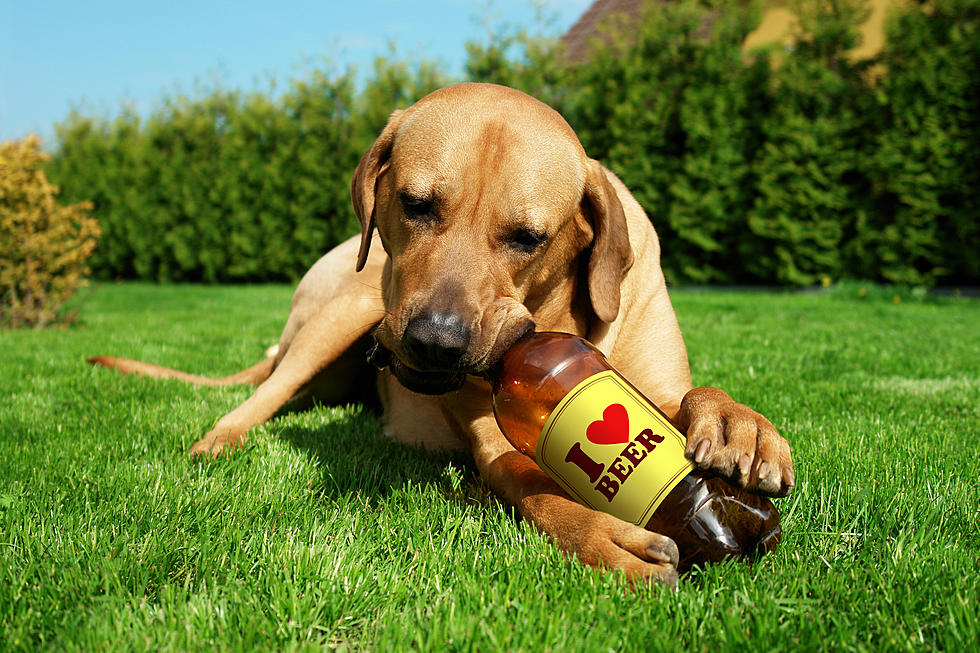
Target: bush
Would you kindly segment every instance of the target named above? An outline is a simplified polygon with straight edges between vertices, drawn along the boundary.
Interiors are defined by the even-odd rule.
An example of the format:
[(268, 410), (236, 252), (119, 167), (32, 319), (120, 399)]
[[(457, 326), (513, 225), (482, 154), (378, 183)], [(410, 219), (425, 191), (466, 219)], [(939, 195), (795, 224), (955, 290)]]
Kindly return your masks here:
[(414, 67), (378, 59), (372, 80), (358, 93), (353, 70), (331, 75), (316, 70), (307, 80), (296, 80), (277, 100), (260, 93), (245, 94), (220, 88), (168, 100), (145, 121), (130, 111), (111, 121), (74, 115), (58, 128), (59, 146), (49, 171), (62, 184), (66, 198), (90, 198), (105, 230), (105, 243), (91, 260), (96, 275), (103, 277), (131, 277), (161, 281), (233, 282), (298, 279), (324, 252), (358, 231), (349, 196), (350, 177), (360, 158), (383, 126), (390, 112), (445, 84), (446, 80), (429, 63)]
[(466, 43), (467, 59), (465, 69), (467, 80), (499, 84), (523, 91), (564, 113), (568, 96), (574, 91), (564, 57), (564, 47), (558, 40), (544, 35), (540, 32), (532, 34), (525, 29), (514, 32), (502, 31), (492, 31), (487, 43)]
[(980, 281), (980, 193), (980, 84), (980, 0), (943, 0), (923, 7), (912, 4), (893, 14), (884, 51), (874, 61), (854, 62), (845, 53), (859, 43), (857, 27), (867, 13), (861, 0), (829, 0), (793, 3), (802, 25), (792, 50), (746, 56), (740, 48), (746, 34), (756, 26), (759, 14), (750, 4), (685, 1), (653, 5), (641, 24), (609, 27), (620, 39), (596, 39), (592, 59), (566, 71), (566, 84), (573, 89), (562, 98), (562, 109), (588, 151), (622, 177), (655, 224), (663, 244), (665, 273), (672, 282), (738, 282), (807, 285), (830, 278), (862, 278), (902, 284), (973, 283)]
[(78, 289), (86, 284), (84, 277), (89, 272), (86, 262), (95, 247), (100, 231), (97, 221), (86, 214), (91, 207), (87, 201), (63, 207), (56, 200), (57, 188), (49, 183), (40, 165), (46, 158), (39, 150), (39, 139), (33, 135), (19, 141), (10, 141), (0, 144), (0, 253), (0, 325), (10, 328), (30, 326), (37, 327), (70, 322), (78, 309), (70, 310), (68, 304)]
[[(756, 5), (735, 0), (681, 0), (669, 3), (650, 2), (646, 18), (633, 24), (608, 26), (624, 38), (597, 39), (591, 60), (570, 63), (558, 40), (522, 31), (494, 31), (486, 43), (467, 45), (466, 77), (518, 87), (559, 110), (577, 132), (587, 152), (621, 176), (655, 224), (664, 246), (664, 271), (671, 282), (812, 284), (826, 279), (855, 278), (916, 285), (980, 282), (980, 147), (980, 0), (943, 0), (907, 4), (891, 18), (885, 49), (876, 60), (855, 64), (845, 53), (856, 44), (864, 12), (862, 0), (793, 1), (802, 26), (792, 50), (746, 55), (741, 46), (762, 15)], [(351, 70), (330, 74), (318, 70), (278, 94), (244, 94), (219, 88), (169, 100), (145, 121), (129, 111), (112, 120), (73, 115), (58, 130), (59, 143), (48, 171), (70, 201), (91, 199), (106, 235), (91, 261), (97, 276), (210, 282), (296, 279), (325, 251), (357, 231), (348, 196), (350, 174), (391, 113), (451, 80), (432, 63), (412, 65), (390, 57), (380, 59), (362, 84)]]
[(642, 25), (619, 31), (630, 37), (607, 46), (598, 40), (592, 59), (574, 70), (578, 92), (569, 104), (569, 120), (578, 131), (588, 152), (601, 160), (622, 178), (655, 224), (665, 253), (662, 263), (668, 280), (700, 283), (746, 281), (752, 275), (739, 251), (752, 234), (746, 223), (755, 192), (754, 162), (761, 148), (760, 124), (773, 102), (769, 88), (770, 71), (766, 59), (748, 63), (743, 57), (740, 45), (758, 19), (757, 13), (732, 6), (718, 13), (694, 2), (682, 2), (650, 10)]
[(105, 231), (105, 245), (93, 259), (93, 269), (101, 277), (119, 276), (166, 281), (212, 281), (295, 280), (328, 248), (355, 231), (345, 184), (360, 155), (349, 118), (353, 110), (353, 81), (348, 74), (332, 79), (316, 74), (312, 80), (298, 84), (276, 102), (261, 94), (243, 94), (219, 89), (197, 98), (176, 97), (144, 121), (128, 112), (112, 122), (73, 115), (58, 131), (60, 146), (51, 167), (52, 176), (61, 183), (68, 198), (90, 197)]
[(980, 277), (980, 148), (980, 0), (938, 0), (925, 11), (916, 8), (891, 16), (882, 62), (887, 69), (876, 90), (881, 121), (867, 159), (867, 172), (874, 180), (875, 209), (857, 231), (849, 247), (855, 274), (896, 283), (930, 285), (939, 281), (976, 284)]
[(850, 271), (842, 249), (869, 213), (869, 190), (871, 183), (862, 170), (862, 159), (869, 155), (876, 127), (872, 89), (867, 82), (870, 62), (853, 63), (845, 53), (859, 43), (857, 28), (865, 14), (861, 0), (834, 0), (821, 2), (798, 3), (801, 25), (792, 54), (781, 58), (771, 74), (769, 109), (757, 114), (762, 146), (753, 163), (755, 182), (747, 208), (747, 227), (752, 236), (739, 247), (747, 270), (756, 279), (795, 285), (812, 285), (823, 279), (847, 276)]

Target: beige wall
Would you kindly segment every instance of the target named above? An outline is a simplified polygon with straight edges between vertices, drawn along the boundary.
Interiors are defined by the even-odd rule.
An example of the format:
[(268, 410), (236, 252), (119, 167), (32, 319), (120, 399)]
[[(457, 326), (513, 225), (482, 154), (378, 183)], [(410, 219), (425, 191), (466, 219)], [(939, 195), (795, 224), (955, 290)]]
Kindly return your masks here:
[[(769, 8), (765, 10), (760, 26), (748, 36), (744, 46), (746, 50), (774, 43), (789, 45), (793, 40), (792, 36), (798, 27), (798, 21), (785, 0), (769, 2)], [(862, 43), (850, 53), (856, 59), (868, 58), (878, 53), (883, 45), (885, 20), (888, 9), (901, 0), (865, 0), (870, 10), (870, 16), (860, 28)]]

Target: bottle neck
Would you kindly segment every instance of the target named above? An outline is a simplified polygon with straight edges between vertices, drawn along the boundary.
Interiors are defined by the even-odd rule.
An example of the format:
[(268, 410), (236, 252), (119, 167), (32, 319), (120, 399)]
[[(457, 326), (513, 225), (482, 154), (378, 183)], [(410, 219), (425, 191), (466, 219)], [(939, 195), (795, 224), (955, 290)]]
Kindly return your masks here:
[(533, 328), (525, 332), (521, 337), (517, 339), (498, 361), (483, 372), (479, 376), (490, 383), (491, 387), (495, 387), (498, 382), (506, 372), (508, 357), (515, 348), (521, 347), (536, 336), (537, 332)]
[(533, 402), (538, 409), (550, 412), (567, 393), (579, 383), (592, 375), (612, 369), (601, 352), (581, 337), (559, 332), (539, 332), (517, 343), (507, 351), (491, 374), (495, 406), (499, 403), (498, 399), (520, 398), (521, 403)]

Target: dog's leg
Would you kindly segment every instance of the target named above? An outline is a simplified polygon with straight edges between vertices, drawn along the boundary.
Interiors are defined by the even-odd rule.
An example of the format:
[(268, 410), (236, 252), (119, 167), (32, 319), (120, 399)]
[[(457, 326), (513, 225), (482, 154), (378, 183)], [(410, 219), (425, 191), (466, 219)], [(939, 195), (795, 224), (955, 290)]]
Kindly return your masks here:
[(502, 498), (518, 508), (524, 518), (553, 540), (561, 550), (590, 565), (623, 570), (632, 581), (647, 579), (666, 584), (676, 584), (677, 578), (678, 548), (670, 538), (644, 529), (604, 513), (586, 508), (572, 499), (530, 459), (513, 448), (500, 431), (492, 415), (484, 414), (468, 420), (463, 429), (473, 435), (472, 448), (476, 464), (483, 479)]
[(354, 291), (336, 295), (297, 331), (287, 351), (270, 376), (260, 385), (249, 399), (219, 420), (211, 431), (192, 446), (190, 453), (215, 457), (226, 447), (231, 448), (244, 445), (250, 428), (267, 420), (318, 374), (338, 359), (353, 345), (372, 330), (383, 314), (383, 308), (380, 297), (359, 293), (361, 286), (355, 286)]
[(737, 403), (726, 393), (716, 388), (702, 387), (693, 389), (686, 393), (673, 420), (678, 429), (687, 433), (686, 455), (701, 467), (712, 470), (737, 482), (744, 487), (775, 496), (785, 496), (790, 492), (795, 482), (789, 443), (777, 431), (768, 419), (745, 405)]

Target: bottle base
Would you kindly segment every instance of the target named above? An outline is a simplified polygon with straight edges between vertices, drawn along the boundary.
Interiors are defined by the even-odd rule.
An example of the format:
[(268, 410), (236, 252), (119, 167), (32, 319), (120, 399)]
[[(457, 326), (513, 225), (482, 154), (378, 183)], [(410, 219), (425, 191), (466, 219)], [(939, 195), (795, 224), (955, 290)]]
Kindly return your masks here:
[(782, 532), (778, 513), (768, 498), (734, 486), (723, 479), (701, 470), (695, 470), (688, 475), (668, 496), (647, 525), (648, 529), (672, 538), (678, 546), (680, 557), (678, 568), (682, 572), (696, 565), (721, 561), (730, 558), (754, 560), (774, 550), (780, 541)]

